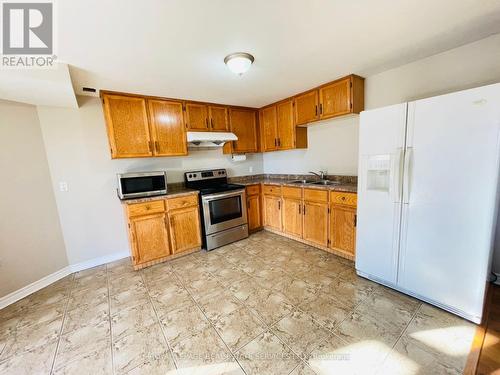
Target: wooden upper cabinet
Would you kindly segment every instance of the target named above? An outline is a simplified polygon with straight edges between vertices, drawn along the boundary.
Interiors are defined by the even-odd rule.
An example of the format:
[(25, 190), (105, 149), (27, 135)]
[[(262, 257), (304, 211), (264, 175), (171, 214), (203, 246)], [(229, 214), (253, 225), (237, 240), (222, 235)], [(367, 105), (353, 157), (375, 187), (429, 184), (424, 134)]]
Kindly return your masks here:
[(208, 109), (207, 105), (203, 104), (193, 103), (186, 103), (185, 107), (186, 109), (186, 122), (188, 130), (199, 130), (208, 131), (209, 129)]
[(344, 79), (336, 81), (319, 89), (319, 110), (320, 118), (323, 119), (346, 114), (351, 113), (352, 102), (351, 101), (351, 76)]
[(131, 96), (103, 94), (103, 106), (112, 158), (143, 157), (153, 156), (153, 149), (150, 134), (146, 103), (144, 98)]
[(227, 107), (219, 106), (209, 106), (209, 127), (211, 131), (221, 131), (226, 132), (229, 130), (228, 113)]
[(295, 148), (296, 144), (296, 130), (294, 118), (293, 113), (293, 101), (290, 100), (276, 104), (277, 114), (278, 147), (281, 150), (283, 150)]
[(178, 102), (161, 100), (148, 100), (148, 107), (150, 116), (152, 137), (154, 141), (154, 154), (157, 156), (164, 156), (187, 155), (187, 147), (185, 127), (184, 123), (182, 103)]
[(319, 116), (318, 107), (318, 90), (313, 90), (300, 95), (295, 97), (295, 120), (296, 125), (301, 125), (306, 124), (310, 122), (318, 120)]
[(134, 263), (139, 264), (148, 262), (171, 255), (168, 237), (168, 232), (166, 222), (166, 216), (164, 212), (156, 214), (139, 216), (130, 219), (130, 226), (132, 237), (134, 252)]
[(240, 109), (232, 108), (230, 111), (230, 126), (231, 130), (238, 138), (238, 140), (232, 143), (232, 152), (240, 153), (251, 152), (258, 152), (257, 135), (256, 110)]
[(261, 137), (262, 147), (263, 151), (272, 151), (277, 150), (278, 146), (277, 114), (277, 109), (275, 105), (270, 107), (264, 108), (260, 111), (261, 129)]

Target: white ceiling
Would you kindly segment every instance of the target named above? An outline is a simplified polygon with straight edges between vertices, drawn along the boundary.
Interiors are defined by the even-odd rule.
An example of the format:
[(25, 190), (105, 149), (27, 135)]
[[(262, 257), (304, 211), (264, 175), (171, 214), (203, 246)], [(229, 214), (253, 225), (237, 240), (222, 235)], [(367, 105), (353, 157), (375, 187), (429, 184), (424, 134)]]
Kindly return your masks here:
[[(500, 32), (500, 0), (495, 0), (209, 0), (58, 0), (58, 58), (68, 63), (76, 92), (80, 93), (82, 85), (95, 88), (259, 107), (322, 83), (350, 73), (369, 75), (495, 34)], [(228, 71), (223, 62), (225, 55), (238, 51), (252, 52), (256, 60), (249, 72), (239, 78)]]

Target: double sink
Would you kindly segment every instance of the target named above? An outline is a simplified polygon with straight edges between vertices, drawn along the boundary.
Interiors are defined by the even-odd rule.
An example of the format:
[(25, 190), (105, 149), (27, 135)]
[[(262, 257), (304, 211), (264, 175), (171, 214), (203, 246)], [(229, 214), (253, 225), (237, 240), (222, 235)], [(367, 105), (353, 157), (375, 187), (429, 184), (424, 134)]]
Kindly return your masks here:
[(333, 181), (327, 180), (311, 180), (303, 179), (301, 180), (297, 180), (291, 181), (288, 183), (294, 184), (319, 185), (328, 186), (333, 185), (337, 185), (341, 183)]

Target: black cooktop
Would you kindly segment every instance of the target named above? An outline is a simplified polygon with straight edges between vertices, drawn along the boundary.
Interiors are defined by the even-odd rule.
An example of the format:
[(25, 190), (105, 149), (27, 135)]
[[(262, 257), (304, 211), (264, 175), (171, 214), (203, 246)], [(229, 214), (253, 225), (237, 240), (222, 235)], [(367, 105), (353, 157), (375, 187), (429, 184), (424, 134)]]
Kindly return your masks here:
[(243, 189), (246, 187), (243, 185), (225, 183), (223, 184), (213, 185), (209, 187), (205, 188), (199, 188), (201, 196), (202, 195), (213, 194), (218, 193), (237, 190)]

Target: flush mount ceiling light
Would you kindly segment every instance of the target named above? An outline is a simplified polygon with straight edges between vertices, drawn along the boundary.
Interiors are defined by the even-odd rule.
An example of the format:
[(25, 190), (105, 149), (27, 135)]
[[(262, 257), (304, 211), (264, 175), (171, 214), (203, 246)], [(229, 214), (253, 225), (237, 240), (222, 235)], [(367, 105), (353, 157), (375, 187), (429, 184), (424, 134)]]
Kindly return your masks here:
[(251, 54), (242, 52), (234, 53), (229, 55), (224, 58), (224, 62), (231, 71), (236, 74), (241, 75), (246, 72), (254, 61), (254, 57)]

